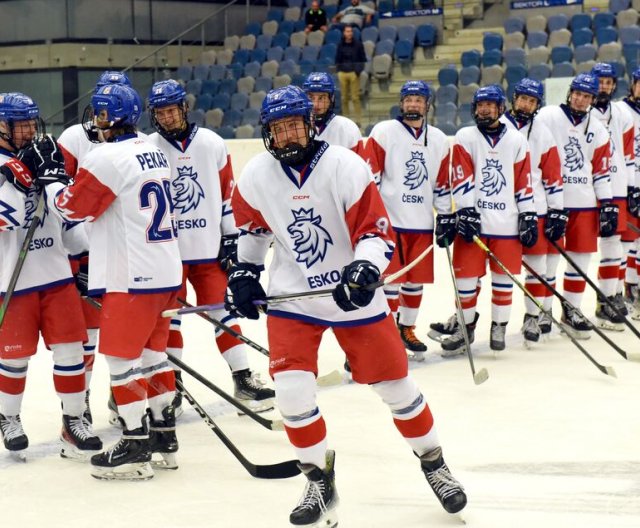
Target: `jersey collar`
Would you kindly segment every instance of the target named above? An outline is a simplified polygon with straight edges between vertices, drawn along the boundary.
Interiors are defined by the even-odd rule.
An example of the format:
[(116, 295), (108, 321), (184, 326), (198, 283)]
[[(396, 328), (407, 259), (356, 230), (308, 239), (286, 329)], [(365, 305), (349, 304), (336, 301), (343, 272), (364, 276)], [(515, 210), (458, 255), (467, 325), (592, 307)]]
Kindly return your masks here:
[(323, 141), (319, 142), (319, 144), (315, 154), (309, 163), (301, 166), (299, 171), (284, 163), (280, 162), (282, 168), (286, 175), (298, 188), (302, 188), (303, 184), (309, 179), (319, 160), (329, 146), (329, 144)]
[(185, 152), (188, 148), (190, 144), (193, 140), (198, 129), (198, 127), (196, 124), (192, 124), (192, 129), (188, 136), (183, 140), (167, 139), (168, 143), (181, 152)]
[(401, 117), (396, 117), (396, 119), (411, 135), (415, 140), (419, 139), (422, 134), (425, 130), (426, 126), (423, 119), (423, 126), (422, 126), (418, 129), (411, 127), (402, 121)]

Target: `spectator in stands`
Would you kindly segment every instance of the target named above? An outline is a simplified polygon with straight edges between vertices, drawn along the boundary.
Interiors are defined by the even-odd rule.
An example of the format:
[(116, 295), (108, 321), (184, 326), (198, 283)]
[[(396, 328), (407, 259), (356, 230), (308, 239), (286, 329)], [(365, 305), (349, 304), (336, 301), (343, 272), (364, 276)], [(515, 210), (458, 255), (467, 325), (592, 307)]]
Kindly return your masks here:
[(361, 28), (365, 25), (371, 24), (374, 13), (375, 15), (375, 10), (365, 5), (361, 5), (360, 0), (351, 0), (351, 4), (352, 5), (337, 13), (332, 20), (335, 23), (339, 23), (345, 26), (356, 26)]
[(337, 48), (335, 62), (341, 89), (342, 107), (343, 113), (349, 113), (349, 101), (353, 102), (354, 118), (359, 126), (361, 122), (361, 109), (359, 76), (363, 70), (367, 59), (362, 42), (354, 37), (353, 27), (349, 26), (345, 26), (343, 30), (343, 37)]
[(320, 30), (324, 32), (328, 31), (328, 22), (326, 13), (320, 6), (318, 1), (314, 0), (312, 3), (310, 8), (305, 12), (305, 33)]

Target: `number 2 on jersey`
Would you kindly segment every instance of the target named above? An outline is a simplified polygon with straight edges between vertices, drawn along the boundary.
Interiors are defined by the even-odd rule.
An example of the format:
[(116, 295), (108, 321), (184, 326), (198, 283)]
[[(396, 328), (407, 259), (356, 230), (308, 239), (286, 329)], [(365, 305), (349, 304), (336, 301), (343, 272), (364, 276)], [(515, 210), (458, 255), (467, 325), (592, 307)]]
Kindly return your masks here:
[[(161, 242), (171, 240), (177, 236), (177, 231), (171, 217), (170, 219), (171, 227), (161, 227), (166, 224), (165, 219), (167, 215), (167, 202), (169, 205), (169, 213), (173, 212), (173, 204), (171, 199), (170, 184), (166, 179), (161, 182), (155, 181), (148, 181), (143, 184), (140, 190), (139, 200), (141, 209), (153, 208), (152, 217), (151, 221), (147, 229), (147, 240), (150, 242)], [(152, 203), (151, 196), (155, 198), (154, 203)]]

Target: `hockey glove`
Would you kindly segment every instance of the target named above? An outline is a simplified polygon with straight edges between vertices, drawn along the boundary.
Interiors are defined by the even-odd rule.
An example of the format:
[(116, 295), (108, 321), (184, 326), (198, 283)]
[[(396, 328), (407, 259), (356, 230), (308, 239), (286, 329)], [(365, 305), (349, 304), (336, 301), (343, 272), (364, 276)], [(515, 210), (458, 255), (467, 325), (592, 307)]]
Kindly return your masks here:
[(228, 272), (237, 261), (237, 254), (238, 234), (234, 235), (223, 235), (221, 238), (218, 261), (223, 271)]
[(89, 268), (88, 259), (85, 257), (80, 263), (78, 270), (75, 276), (75, 281), (76, 287), (79, 292), (81, 296), (86, 297), (88, 293), (88, 270)]
[(343, 268), (340, 282), (333, 291), (333, 297), (337, 305), (344, 311), (352, 311), (368, 305), (372, 300), (375, 294), (375, 290), (367, 290), (363, 287), (380, 281), (380, 271), (375, 265), (366, 260), (356, 260)]
[(64, 158), (54, 138), (49, 136), (46, 136), (36, 143), (33, 143), (19, 152), (18, 157), (29, 169), (34, 176), (36, 186), (45, 186), (51, 183), (58, 182), (65, 184), (68, 182), (69, 178), (65, 171)]
[(551, 241), (557, 241), (565, 235), (566, 228), (568, 220), (568, 212), (565, 210), (553, 209), (549, 209), (546, 216), (544, 232), (547, 239)]
[(627, 187), (627, 203), (630, 214), (637, 218), (640, 217), (640, 187)]
[(436, 228), (435, 232), (436, 238), (436, 242), (439, 247), (443, 248), (453, 243), (453, 241), (456, 235), (456, 214), (438, 214), (436, 220)]
[(519, 238), (522, 245), (527, 248), (531, 248), (536, 244), (538, 237), (537, 216), (535, 212), (524, 212), (519, 214), (518, 221), (518, 226)]
[(33, 186), (33, 177), (31, 172), (28, 167), (17, 158), (10, 158), (5, 164), (0, 167), (0, 173), (18, 190), (25, 194), (29, 193)]
[(457, 216), (457, 233), (467, 242), (472, 242), (475, 235), (476, 236), (480, 236), (481, 226), (481, 218), (479, 213), (472, 207), (460, 209), (456, 214)]
[(607, 201), (600, 206), (599, 223), (601, 237), (609, 237), (616, 234), (618, 223), (618, 205)]
[(225, 298), (225, 309), (235, 316), (246, 317), (254, 320), (259, 318), (259, 314), (258, 307), (252, 303), (255, 301), (264, 301), (266, 298), (266, 294), (259, 281), (260, 273), (258, 266), (248, 263), (237, 263), (231, 268), (228, 281)]

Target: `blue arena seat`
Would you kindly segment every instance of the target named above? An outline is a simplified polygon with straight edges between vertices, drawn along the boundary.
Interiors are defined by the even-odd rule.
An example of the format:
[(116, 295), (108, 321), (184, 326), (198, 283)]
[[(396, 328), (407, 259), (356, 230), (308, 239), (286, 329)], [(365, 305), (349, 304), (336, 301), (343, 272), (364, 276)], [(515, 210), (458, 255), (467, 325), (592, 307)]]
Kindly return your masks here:
[(455, 65), (451, 64), (443, 67), (438, 71), (438, 82), (441, 86), (450, 84), (457, 85), (458, 81), (458, 73)]
[(573, 59), (573, 50), (568, 46), (559, 46), (552, 48), (550, 57), (552, 64), (555, 64), (565, 62), (571, 62)]
[(483, 38), (483, 48), (485, 51), (492, 50), (502, 50), (503, 44), (503, 38), (500, 34), (492, 32), (485, 32)]
[(461, 55), (461, 63), (462, 67), (475, 66), (481, 66), (481, 52), (475, 48), (470, 50), (464, 51)]
[(437, 31), (436, 27), (430, 24), (422, 24), (417, 27), (416, 34), (416, 41), (417, 45), (424, 47), (423, 48), (435, 46), (437, 41)]

